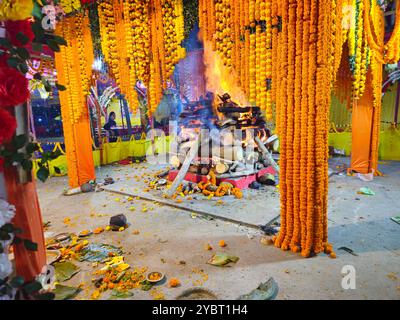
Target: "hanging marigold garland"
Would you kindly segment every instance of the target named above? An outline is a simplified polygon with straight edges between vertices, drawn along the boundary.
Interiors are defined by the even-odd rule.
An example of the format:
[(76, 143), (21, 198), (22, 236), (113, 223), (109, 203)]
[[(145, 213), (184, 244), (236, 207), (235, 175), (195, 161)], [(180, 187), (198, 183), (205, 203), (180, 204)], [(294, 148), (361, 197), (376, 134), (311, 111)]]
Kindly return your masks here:
[(212, 41), (215, 49), (226, 67), (233, 70), (232, 74), (237, 76), (236, 82), (240, 85), (248, 97), (249, 102), (262, 108), (265, 112), (267, 119), (272, 120), (273, 93), (272, 88), (272, 53), (274, 49), (272, 43), (273, 28), (272, 1), (252, 0), (199, 0), (199, 23), (203, 40)]
[(73, 123), (77, 123), (86, 110), (86, 106), (85, 99), (89, 91), (91, 84), (91, 74), (93, 59), (93, 50), (89, 25), (88, 17), (81, 12), (72, 17), (67, 18), (57, 25), (57, 33), (67, 41), (68, 46), (62, 46), (59, 53), (56, 53), (55, 58), (56, 65), (58, 72), (58, 81), (64, 84), (67, 88), (66, 92), (60, 91), (61, 106), (64, 110), (64, 116), (66, 112)]
[[(57, 70), (57, 80), (65, 85), (66, 91), (59, 91), (59, 96), (63, 121), (63, 128), (65, 141), (66, 145), (73, 146), (77, 140), (75, 133), (74, 124), (78, 123), (82, 120), (88, 120), (88, 114), (86, 104), (86, 96), (88, 95), (91, 84), (92, 64), (94, 59), (91, 35), (87, 13), (79, 13), (74, 16), (66, 18), (57, 24), (56, 33), (61, 36), (66, 40), (68, 45), (60, 47), (60, 52), (55, 52), (55, 63)], [(79, 185), (79, 178), (77, 166), (69, 166), (70, 185)], [(69, 163), (77, 163), (77, 157), (75, 152), (75, 148), (67, 148)]]
[(168, 82), (172, 82), (172, 76), (174, 72), (175, 66), (179, 61), (185, 57), (186, 53), (182, 45), (184, 34), (183, 9), (183, 4), (182, 0), (150, 0), (149, 6), (151, 36), (149, 46), (151, 50), (150, 80), (151, 84), (149, 88), (149, 114), (153, 113), (161, 100), (163, 89), (168, 88)]
[[(336, 7), (341, 5), (339, 0), (322, 0), (317, 2), (310, 0), (273, 0), (271, 10), (280, 17), (282, 31), (273, 33), (272, 42), (279, 45), (274, 51), (278, 55), (272, 59), (277, 62), (276, 69), (272, 70), (273, 93), (276, 97), (277, 117), (277, 127), (281, 142), (280, 171), (281, 227), (279, 234), (273, 239), (276, 246), (286, 250), (290, 249), (294, 252), (300, 252), (305, 257), (325, 251), (336, 257), (327, 241), (327, 190), (328, 186), (327, 167), (328, 154), (327, 137), (329, 125), (328, 113), (330, 105), (330, 94), (334, 77), (331, 72), (340, 65), (340, 56), (336, 51), (336, 43), (340, 43), (342, 34), (336, 24), (341, 22), (342, 12)], [(300, 143), (299, 136), (303, 137)]]

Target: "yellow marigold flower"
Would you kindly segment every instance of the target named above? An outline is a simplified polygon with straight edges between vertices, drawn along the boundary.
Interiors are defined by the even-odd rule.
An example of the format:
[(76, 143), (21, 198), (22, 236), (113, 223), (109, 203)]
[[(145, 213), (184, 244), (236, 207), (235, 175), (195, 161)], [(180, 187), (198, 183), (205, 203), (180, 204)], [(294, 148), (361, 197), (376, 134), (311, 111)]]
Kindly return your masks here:
[(33, 0), (2, 0), (0, 3), (0, 20), (24, 20), (30, 17), (33, 9)]

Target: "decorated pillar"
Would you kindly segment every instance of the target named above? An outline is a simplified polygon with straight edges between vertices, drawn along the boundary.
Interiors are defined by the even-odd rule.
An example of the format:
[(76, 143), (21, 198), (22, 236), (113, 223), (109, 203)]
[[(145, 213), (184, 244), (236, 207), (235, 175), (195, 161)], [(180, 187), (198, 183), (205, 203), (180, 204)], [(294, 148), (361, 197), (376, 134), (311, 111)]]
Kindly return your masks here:
[(353, 102), (352, 111), (352, 140), (351, 163), (351, 170), (364, 174), (371, 173), (371, 169), (374, 167), (371, 156), (372, 148), (371, 142), (372, 143), (374, 116), (374, 112), (372, 86), (372, 80), (371, 71), (367, 72), (366, 88), (365, 92), (360, 99)]
[(378, 155), (382, 100), (382, 89), (383, 65), (387, 63), (396, 63), (400, 58), (400, 2), (396, 0), (396, 4), (395, 15), (396, 13), (395, 25), (389, 39), (385, 42), (385, 32), (384, 7), (377, 2), (366, 0), (360, 1), (363, 5), (363, 9), (360, 14), (363, 18), (363, 31), (370, 50), (370, 65), (365, 84), (366, 89), (364, 94), (358, 101), (354, 101), (353, 105), (352, 124), (352, 151), (351, 170), (363, 173), (372, 173), (379, 174), (378, 167)]

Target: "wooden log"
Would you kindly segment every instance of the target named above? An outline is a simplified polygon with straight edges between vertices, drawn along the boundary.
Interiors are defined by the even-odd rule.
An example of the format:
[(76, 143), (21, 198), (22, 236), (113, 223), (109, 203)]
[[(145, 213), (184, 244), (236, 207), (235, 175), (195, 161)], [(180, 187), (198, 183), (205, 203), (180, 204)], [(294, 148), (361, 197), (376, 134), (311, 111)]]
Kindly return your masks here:
[(216, 173), (221, 174), (222, 174), (226, 173), (229, 169), (229, 165), (225, 163), (220, 162), (220, 163), (217, 164), (215, 168), (216, 172)]
[[(183, 163), (181, 168), (178, 174), (173, 182), (171, 186), (165, 193), (167, 197), (172, 197), (176, 191), (176, 190), (180, 184), (181, 184), (185, 177), (191, 164), (193, 159), (197, 156), (201, 141), (201, 135), (199, 134), (196, 138), (195, 142), (188, 153), (184, 162)], [(204, 139), (207, 140), (209, 139)]]
[(207, 175), (209, 172), (209, 168), (207, 167), (202, 167), (200, 172), (201, 172), (202, 175)]
[(272, 157), (271, 153), (269, 152), (262, 142), (259, 137), (255, 137), (255, 139), (254, 139), (257, 145), (262, 153), (264, 157), (268, 162), (270, 166), (271, 166), (278, 174), (280, 170), (279, 167)]
[(217, 146), (219, 147), (213, 147), (212, 150), (212, 157), (218, 157), (231, 161), (242, 161), (244, 158), (244, 152), (242, 147), (240, 146), (221, 146), (223, 147)]
[(176, 168), (180, 168), (179, 167), (181, 163), (181, 162), (178, 156), (177, 155), (173, 155), (172, 157), (171, 155), (170, 161), (169, 161), (172, 166)]

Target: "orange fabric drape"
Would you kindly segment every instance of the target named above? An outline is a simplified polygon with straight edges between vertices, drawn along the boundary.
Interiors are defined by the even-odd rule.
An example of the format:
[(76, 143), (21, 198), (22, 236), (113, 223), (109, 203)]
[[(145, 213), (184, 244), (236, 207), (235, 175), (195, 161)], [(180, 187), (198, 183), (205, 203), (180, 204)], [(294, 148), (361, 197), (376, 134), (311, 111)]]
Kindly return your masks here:
[(373, 103), (373, 97), (371, 75), (371, 71), (368, 71), (367, 75), (365, 92), (361, 98), (353, 104), (352, 113), (352, 142), (351, 165), (351, 169), (363, 174), (370, 173), (373, 165), (371, 162), (372, 129), (374, 108)]
[(69, 184), (72, 189), (95, 179), (95, 172), (92, 148), (92, 143), (89, 114), (86, 102), (86, 97), (89, 91), (91, 78), (91, 68), (93, 61), (93, 52), (88, 17), (81, 14), (65, 19), (57, 25), (57, 32), (67, 40), (68, 46), (62, 46), (60, 52), (55, 53), (55, 62), (57, 70), (57, 78), (58, 82), (66, 86), (66, 91), (59, 91), (59, 97), (60, 101), (68, 169)]
[(16, 268), (16, 273), (21, 276), (27, 281), (32, 281), (37, 275), (41, 273), (43, 267), (46, 263), (45, 241), (43, 233), (42, 217), (37, 195), (35, 182), (31, 182), (26, 184), (18, 184), (17, 170), (13, 167), (6, 167), (4, 171), (7, 192), (8, 202), (16, 207), (16, 214), (12, 222), (18, 227), (24, 232), (18, 237), (30, 240), (38, 245), (37, 251), (30, 251), (26, 249), (23, 243), (14, 246), (14, 253)]

